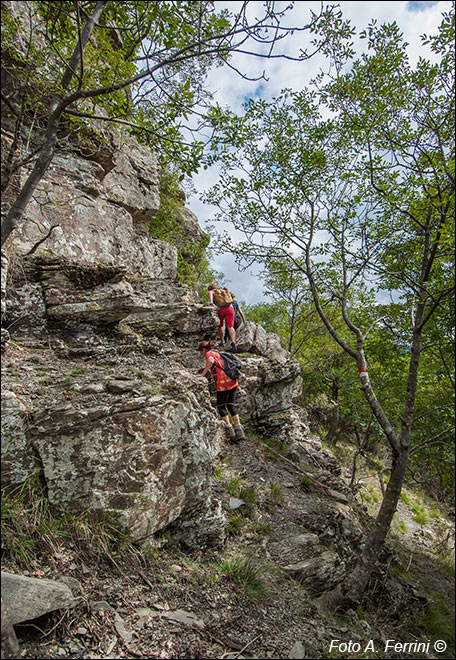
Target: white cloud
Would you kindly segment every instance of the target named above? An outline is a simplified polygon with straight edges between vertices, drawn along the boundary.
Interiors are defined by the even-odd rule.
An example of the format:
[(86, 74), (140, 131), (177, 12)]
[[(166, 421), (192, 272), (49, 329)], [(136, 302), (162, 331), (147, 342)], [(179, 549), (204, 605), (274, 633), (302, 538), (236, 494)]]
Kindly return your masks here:
[[(250, 77), (259, 77), (266, 70), (267, 82), (258, 83), (246, 81), (227, 67), (214, 69), (208, 79), (216, 101), (222, 106), (228, 106), (234, 111), (239, 113), (246, 98), (261, 94), (262, 98), (269, 99), (280, 93), (281, 89), (288, 87), (298, 90), (303, 88), (324, 64), (321, 58), (313, 58), (309, 61), (295, 62), (280, 59), (268, 60), (237, 54), (233, 57), (233, 64)], [(435, 2), (408, 2), (404, 1), (366, 2), (343, 0), (339, 4), (345, 19), (349, 19), (359, 33), (375, 18), (378, 24), (396, 21), (403, 33), (408, 46), (408, 53), (413, 65), (422, 54), (430, 58), (430, 51), (422, 45), (420, 37), (424, 33), (435, 34), (440, 23), (442, 13), (451, 11), (451, 0)], [(224, 272), (239, 297), (250, 304), (264, 299), (262, 285), (257, 272), (239, 272), (232, 255), (225, 255), (214, 260), (214, 267)], [(287, 20), (287, 25), (302, 26), (309, 22), (311, 10), (319, 12), (320, 2), (301, 1), (296, 2)], [(202, 202), (196, 194), (188, 199), (188, 205), (198, 218), (203, 228), (214, 219), (214, 209)], [(218, 180), (218, 168), (214, 166), (192, 177), (195, 188), (199, 193), (206, 190)], [(281, 45), (289, 55), (298, 53), (300, 48), (308, 47), (308, 35), (304, 32), (296, 32), (293, 37), (283, 40)], [(233, 13), (241, 3), (237, 1), (224, 2), (216, 0), (216, 5), (219, 9), (226, 7)], [(251, 3), (250, 11), (260, 14), (264, 2)], [(354, 39), (359, 52), (364, 42)], [(288, 2), (276, 3), (285, 7)]]

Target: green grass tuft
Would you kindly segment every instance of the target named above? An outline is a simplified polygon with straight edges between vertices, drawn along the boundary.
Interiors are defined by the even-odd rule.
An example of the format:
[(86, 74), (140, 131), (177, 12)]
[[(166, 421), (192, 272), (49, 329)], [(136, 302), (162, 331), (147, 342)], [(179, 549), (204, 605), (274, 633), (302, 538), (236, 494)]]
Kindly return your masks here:
[(315, 487), (314, 482), (308, 477), (304, 475), (300, 478), (299, 485), (300, 489), (304, 492), (308, 493), (313, 492), (313, 491)]
[(266, 585), (262, 576), (262, 572), (259, 566), (250, 558), (246, 558), (239, 556), (235, 556), (224, 561), (220, 566), (220, 570), (225, 576), (242, 585), (248, 598), (252, 601), (261, 599), (265, 597), (267, 593)]

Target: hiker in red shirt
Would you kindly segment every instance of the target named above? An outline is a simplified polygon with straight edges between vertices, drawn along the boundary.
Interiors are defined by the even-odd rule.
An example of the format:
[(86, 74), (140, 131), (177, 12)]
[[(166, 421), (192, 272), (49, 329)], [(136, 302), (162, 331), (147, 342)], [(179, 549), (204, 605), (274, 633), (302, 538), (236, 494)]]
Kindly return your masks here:
[(220, 342), (221, 347), (225, 348), (224, 339), (224, 324), (232, 344), (228, 350), (236, 351), (234, 323), (235, 319), (235, 312), (231, 303), (233, 299), (232, 295), (225, 286), (223, 289), (218, 288), (215, 284), (210, 284), (208, 287), (208, 294), (209, 302), (217, 307), (217, 312), (219, 319), (219, 325), (217, 332)]
[[(213, 350), (215, 343), (212, 341), (204, 341), (199, 344), (198, 350), (206, 360), (206, 364), (203, 370), (199, 375), (204, 377), (211, 370), (216, 381), (217, 399), (217, 408), (222, 419), (226, 437), (232, 442), (238, 442), (245, 438), (235, 403), (235, 400), (238, 388), (238, 380), (234, 380), (228, 377), (223, 369), (224, 367), (223, 358), (218, 351)], [(230, 422), (229, 413), (233, 419), (234, 429)]]

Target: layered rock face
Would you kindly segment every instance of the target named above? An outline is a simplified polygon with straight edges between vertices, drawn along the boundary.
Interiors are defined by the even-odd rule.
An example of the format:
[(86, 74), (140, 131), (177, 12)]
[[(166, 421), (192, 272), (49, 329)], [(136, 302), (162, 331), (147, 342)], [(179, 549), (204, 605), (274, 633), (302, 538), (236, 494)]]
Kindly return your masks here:
[[(94, 514), (113, 515), (134, 540), (147, 540), (151, 535), (203, 503), (208, 504), (207, 513), (211, 510), (208, 494), (212, 459), (218, 450), (219, 437), (216, 418), (205, 408), (206, 395), (204, 385), (197, 377), (174, 379), (172, 386), (179, 390), (180, 400), (169, 391), (170, 381), (167, 372), (155, 372), (154, 376), (160, 381), (160, 388), (141, 385), (137, 379), (102, 381), (102, 391), (90, 398), (84, 391), (77, 401), (47, 407), (36, 419), (35, 427), (31, 434), (32, 442), (40, 457), (51, 503), (78, 513), (87, 509)], [(157, 394), (147, 394), (156, 388)]]
[[(112, 517), (135, 541), (151, 541), (154, 534), (172, 524), (174, 536), (192, 548), (224, 541), (224, 515), (220, 503), (211, 496), (211, 463), (220, 450), (222, 435), (208, 382), (196, 374), (205, 365), (196, 349), (200, 340), (215, 338), (217, 322), (216, 310), (200, 301), (197, 294), (176, 280), (177, 248), (148, 234), (142, 224), (159, 211), (158, 164), (151, 153), (129, 138), (112, 135), (89, 157), (75, 153), (58, 153), (27, 210), (24, 222), (10, 239), (15, 251), (3, 255), (2, 310), (4, 324), (15, 341), (6, 341), (2, 417), (3, 483), (16, 485), (37, 471), (46, 484), (50, 501), (56, 509)], [(244, 364), (239, 400), (243, 421), (255, 423), (272, 415), (289, 416), (295, 396), (300, 392), (299, 367), (280, 346), (278, 338), (249, 322), (238, 335)], [(202, 236), (194, 215), (183, 207), (181, 215), (188, 223), (187, 236)]]

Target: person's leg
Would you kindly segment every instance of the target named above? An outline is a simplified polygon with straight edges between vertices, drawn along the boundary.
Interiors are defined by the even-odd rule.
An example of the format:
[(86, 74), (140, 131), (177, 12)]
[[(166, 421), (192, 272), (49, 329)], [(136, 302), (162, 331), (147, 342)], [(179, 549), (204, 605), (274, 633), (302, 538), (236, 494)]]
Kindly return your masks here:
[(235, 423), (239, 423), (239, 416), (237, 412), (236, 403), (235, 403), (238, 387), (233, 388), (225, 392), (225, 407)]
[(245, 438), (244, 432), (242, 426), (240, 422), (240, 418), (238, 414), (235, 402), (238, 387), (235, 387), (228, 391), (226, 401), (226, 407), (232, 418), (234, 428), (235, 440), (238, 441)]
[(223, 332), (224, 320), (223, 307), (222, 309), (218, 309), (217, 312), (219, 319), (219, 326), (217, 329), (217, 333), (220, 343), (223, 343)]
[(226, 308), (225, 317), (225, 325), (230, 339), (233, 344), (235, 344), (235, 333), (234, 326), (235, 314), (234, 310), (231, 306)]
[(239, 417), (237, 417), (237, 421), (236, 423), (233, 417), (233, 419), (234, 425), (233, 427), (234, 431), (235, 439), (238, 443), (241, 440), (246, 440), (243, 428), (240, 422)]
[(223, 421), (229, 423), (228, 411), (226, 406), (227, 398), (227, 391), (217, 391), (216, 395), (217, 399), (217, 407), (219, 414)]
[(225, 435), (227, 439), (232, 439), (235, 437), (235, 433), (230, 421), (227, 408), (227, 401), (229, 398), (230, 391), (225, 391), (221, 392), (217, 391), (217, 407), (221, 418), (223, 422), (224, 426)]

